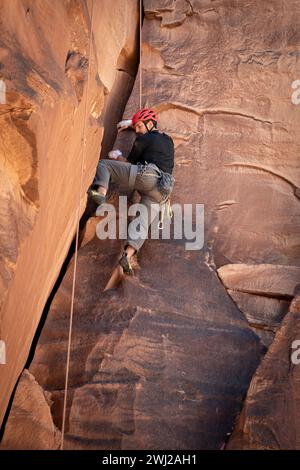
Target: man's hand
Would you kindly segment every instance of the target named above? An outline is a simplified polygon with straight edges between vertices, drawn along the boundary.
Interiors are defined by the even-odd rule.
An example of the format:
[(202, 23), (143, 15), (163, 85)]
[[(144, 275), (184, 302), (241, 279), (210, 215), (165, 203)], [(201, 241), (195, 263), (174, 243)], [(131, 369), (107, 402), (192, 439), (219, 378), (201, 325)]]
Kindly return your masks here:
[(113, 150), (108, 153), (108, 157), (111, 159), (122, 161), (126, 161), (128, 160), (124, 157), (123, 156), (121, 151), (117, 149), (118, 150)]
[(117, 128), (118, 132), (122, 131), (126, 129), (131, 126), (132, 126), (132, 120), (123, 120), (121, 121), (117, 124)]
[(113, 150), (108, 153), (108, 157), (111, 159), (113, 159), (117, 160), (118, 158), (118, 157), (122, 156), (122, 152), (120, 150), (116, 149), (117, 150)]

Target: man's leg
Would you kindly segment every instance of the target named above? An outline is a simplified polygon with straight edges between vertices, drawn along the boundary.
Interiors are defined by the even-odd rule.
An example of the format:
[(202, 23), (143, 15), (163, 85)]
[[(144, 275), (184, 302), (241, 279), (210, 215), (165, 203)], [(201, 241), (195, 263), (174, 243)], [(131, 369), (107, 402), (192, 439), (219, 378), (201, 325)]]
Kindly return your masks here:
[[(98, 162), (96, 175), (93, 184), (99, 186), (97, 190), (92, 190), (90, 193), (95, 202), (99, 204), (105, 202), (105, 198), (108, 188), (110, 180), (120, 185), (125, 189), (133, 189), (135, 177), (131, 182), (133, 166), (135, 166), (128, 162), (122, 162), (113, 160), (103, 159)], [(123, 255), (127, 256), (126, 264), (128, 264), (128, 272), (131, 268), (129, 260), (136, 251), (134, 247), (129, 244), (126, 244), (124, 249)], [(122, 269), (126, 270), (126, 265)], [(133, 177), (135, 173), (133, 170)]]
[(144, 174), (143, 172), (138, 174), (135, 182), (135, 187), (140, 193), (142, 197), (140, 203), (144, 205), (147, 211), (142, 211), (139, 217), (141, 224), (140, 228), (141, 236), (137, 238), (129, 236), (125, 246), (125, 250), (119, 263), (123, 266), (124, 271), (129, 274), (132, 274), (132, 268), (130, 264), (130, 259), (133, 254), (139, 251), (143, 244), (148, 233), (149, 227), (153, 222), (154, 220), (158, 220), (159, 213), (161, 206), (158, 204), (163, 201), (163, 197), (157, 188), (157, 173), (155, 170), (147, 169)]
[(114, 182), (124, 185), (128, 184), (130, 175), (131, 163), (127, 162), (122, 162), (113, 160), (105, 159), (101, 159), (98, 164), (97, 169), (96, 176), (93, 184), (99, 185), (103, 194), (106, 194), (109, 184), (110, 179)]
[[(140, 191), (144, 191), (140, 203), (145, 205), (146, 210), (142, 213), (140, 230), (141, 236), (137, 238), (128, 237), (120, 263), (126, 273), (131, 274), (132, 270), (130, 263), (130, 259), (142, 246), (146, 238), (150, 224), (159, 212), (159, 202), (162, 197), (156, 188), (156, 177), (150, 172), (144, 175), (138, 174), (133, 187)], [(132, 168), (137, 166), (129, 163), (105, 159), (101, 159), (98, 164), (96, 175), (94, 182), (95, 185), (99, 185), (98, 192), (99, 196), (105, 198), (109, 184), (110, 179), (115, 182), (121, 185), (125, 188), (132, 189), (132, 183), (131, 178)]]
[[(132, 229), (129, 224), (129, 234), (127, 241), (125, 245), (125, 249), (121, 258), (119, 262), (123, 268), (124, 272), (127, 274), (133, 274), (132, 268), (130, 263), (130, 259), (133, 254), (139, 251), (146, 239), (148, 234), (149, 227), (154, 220), (158, 220), (158, 216), (160, 208), (159, 204), (147, 195), (143, 195), (139, 204), (143, 204), (145, 210), (141, 210), (139, 217), (139, 230), (138, 232)], [(141, 236), (135, 236), (139, 234)], [(133, 221), (137, 219), (133, 219), (132, 223)]]

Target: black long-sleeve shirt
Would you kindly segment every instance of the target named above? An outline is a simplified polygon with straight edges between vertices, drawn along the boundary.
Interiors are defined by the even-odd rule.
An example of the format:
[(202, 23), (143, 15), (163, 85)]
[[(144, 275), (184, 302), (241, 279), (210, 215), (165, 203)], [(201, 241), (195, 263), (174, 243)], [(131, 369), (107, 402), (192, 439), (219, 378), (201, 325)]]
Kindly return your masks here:
[(139, 163), (145, 164), (145, 162), (156, 164), (162, 171), (172, 174), (174, 163), (174, 144), (172, 138), (165, 133), (161, 133), (156, 130), (154, 130), (138, 136), (135, 141), (132, 149), (127, 158), (129, 162), (134, 164)]

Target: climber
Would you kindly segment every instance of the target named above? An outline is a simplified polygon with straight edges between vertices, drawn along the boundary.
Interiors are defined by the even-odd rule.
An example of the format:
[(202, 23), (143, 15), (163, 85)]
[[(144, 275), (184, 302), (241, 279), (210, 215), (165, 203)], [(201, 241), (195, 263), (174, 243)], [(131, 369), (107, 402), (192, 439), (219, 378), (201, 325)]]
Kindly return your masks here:
[[(98, 189), (91, 189), (87, 192), (99, 206), (106, 201), (106, 195), (110, 179), (114, 182), (120, 184), (128, 190), (136, 189), (141, 195), (141, 204), (146, 205), (148, 216), (141, 219), (142, 233), (148, 233), (148, 228), (152, 221), (150, 217), (151, 209), (156, 208), (157, 213), (166, 199), (166, 195), (161, 192), (157, 185), (158, 180), (163, 176), (168, 176), (172, 174), (174, 165), (174, 144), (171, 137), (157, 129), (157, 116), (153, 110), (144, 108), (136, 112), (131, 120), (124, 120), (117, 124), (118, 131), (122, 131), (130, 127), (134, 129), (137, 135), (132, 150), (126, 159), (120, 150), (112, 150), (108, 155), (110, 159), (101, 159), (98, 164), (93, 186), (98, 186)], [(141, 235), (138, 239), (131, 239), (129, 235), (119, 262), (125, 274), (133, 274), (130, 258), (139, 251), (145, 240), (145, 236)]]

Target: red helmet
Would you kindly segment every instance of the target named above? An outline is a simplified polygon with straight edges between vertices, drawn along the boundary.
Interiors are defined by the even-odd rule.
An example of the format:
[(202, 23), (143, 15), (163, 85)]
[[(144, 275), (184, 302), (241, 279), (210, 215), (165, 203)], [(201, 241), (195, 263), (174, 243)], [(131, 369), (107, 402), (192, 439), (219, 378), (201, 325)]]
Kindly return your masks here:
[(144, 121), (152, 120), (156, 122), (157, 122), (157, 116), (153, 110), (146, 108), (145, 108), (136, 112), (132, 118), (132, 125), (134, 125), (139, 121), (146, 122)]

